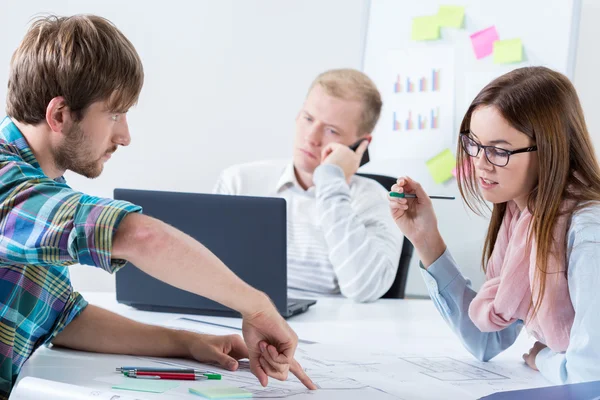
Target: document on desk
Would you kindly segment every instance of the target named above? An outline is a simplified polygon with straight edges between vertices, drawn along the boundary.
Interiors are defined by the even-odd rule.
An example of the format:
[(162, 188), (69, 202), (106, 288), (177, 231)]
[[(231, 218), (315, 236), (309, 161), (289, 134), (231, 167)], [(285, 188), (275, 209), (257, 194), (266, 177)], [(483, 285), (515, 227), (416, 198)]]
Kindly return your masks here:
[(470, 357), (438, 354), (433, 355), (409, 353), (395, 354), (355, 350), (349, 351), (345, 348), (316, 344), (299, 348), (296, 358), (311, 377), (316, 374), (324, 375), (328, 373), (343, 376), (347, 379), (353, 379), (371, 387), (377, 388), (400, 398), (413, 399), (438, 399), (442, 392), (447, 398), (476, 399), (482, 396), (501, 391), (549, 386), (550, 382), (544, 379), (540, 373), (532, 370), (520, 362), (507, 361), (482, 363)]
[[(345, 347), (338, 347), (321, 344), (301, 345), (296, 352), (296, 358), (320, 390), (310, 393), (310, 399), (334, 399), (338, 397), (345, 399), (374, 399), (438, 400), (441, 394), (446, 398), (477, 399), (485, 395), (501, 391), (547, 386), (550, 384), (538, 373), (519, 363), (510, 361), (481, 363), (472, 358), (449, 355), (396, 354), (362, 351)], [(212, 368), (223, 375), (223, 382), (251, 391), (254, 398), (286, 398), (294, 396), (302, 397), (309, 391), (293, 376), (283, 383), (272, 378), (266, 388), (261, 387), (257, 380), (251, 373), (247, 362), (241, 362), (239, 371), (233, 372)], [(144, 359), (176, 366), (198, 367), (191, 361), (152, 359)]]
[(18, 384), (11, 393), (10, 400), (37, 400), (41, 399), (48, 400), (73, 400), (77, 399), (86, 400), (148, 400), (137, 395), (125, 395), (114, 392), (101, 390), (58, 382), (49, 380), (32, 377), (24, 377)]

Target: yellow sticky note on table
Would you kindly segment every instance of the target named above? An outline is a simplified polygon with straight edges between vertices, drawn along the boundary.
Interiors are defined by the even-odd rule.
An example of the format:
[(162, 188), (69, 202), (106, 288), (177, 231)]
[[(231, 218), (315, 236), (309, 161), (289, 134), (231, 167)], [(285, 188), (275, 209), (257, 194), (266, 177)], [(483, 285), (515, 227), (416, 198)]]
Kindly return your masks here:
[(189, 393), (195, 394), (203, 397), (209, 399), (242, 398), (250, 398), (253, 396), (252, 392), (248, 391), (244, 389), (235, 387), (227, 386), (218, 386), (216, 387), (205, 387), (189, 388)]
[(523, 51), (522, 42), (520, 38), (516, 38), (518, 39), (500, 40), (494, 42), (493, 55), (494, 63), (497, 64), (514, 63), (523, 61)]
[(456, 166), (455, 158), (452, 152), (448, 148), (426, 162), (426, 165), (430, 173), (433, 178), (435, 183), (442, 183), (452, 178), (453, 176), (452, 172)]
[(436, 40), (440, 38), (440, 29), (438, 20), (437, 15), (428, 16), (414, 17), (412, 23), (412, 28), (411, 39), (416, 41), (431, 40)]
[(438, 10), (437, 18), (439, 26), (443, 27), (462, 28), (465, 12), (465, 7), (461, 6), (441, 5)]

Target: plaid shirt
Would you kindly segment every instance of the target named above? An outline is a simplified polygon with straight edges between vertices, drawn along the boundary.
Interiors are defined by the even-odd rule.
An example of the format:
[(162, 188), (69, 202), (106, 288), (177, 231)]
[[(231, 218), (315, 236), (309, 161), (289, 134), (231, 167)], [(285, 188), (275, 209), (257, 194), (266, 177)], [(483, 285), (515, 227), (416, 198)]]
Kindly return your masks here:
[(120, 222), (128, 213), (139, 212), (141, 208), (126, 202), (89, 196), (72, 190), (62, 177), (55, 180), (48, 178), (43, 172), (27, 142), (14, 123), (7, 117), (0, 124), (0, 399), (7, 398), (23, 364), (38, 347), (49, 342), (86, 307), (87, 303), (72, 287), (67, 266), (78, 263), (102, 268), (111, 273), (126, 264), (121, 260), (111, 260), (112, 238)]

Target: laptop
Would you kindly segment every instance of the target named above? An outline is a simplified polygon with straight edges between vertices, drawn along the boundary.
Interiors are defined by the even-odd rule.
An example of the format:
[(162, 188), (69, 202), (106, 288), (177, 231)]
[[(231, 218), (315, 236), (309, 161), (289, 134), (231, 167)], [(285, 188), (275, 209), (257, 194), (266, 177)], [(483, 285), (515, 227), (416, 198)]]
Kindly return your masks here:
[[(204, 245), (219, 258), (238, 276), (248, 284), (266, 293), (271, 299), (282, 316), (287, 318), (306, 311), (317, 301), (291, 299), (287, 298), (287, 246), (286, 203), (284, 199), (277, 198), (222, 195), (122, 189), (114, 189), (114, 198), (142, 206), (144, 214), (160, 220), (186, 233)], [(116, 273), (116, 287), (117, 301), (142, 310), (220, 316), (240, 316), (237, 312), (211, 300), (174, 287), (150, 276), (130, 263)], [(164, 267), (176, 270), (176, 265), (165, 265)]]

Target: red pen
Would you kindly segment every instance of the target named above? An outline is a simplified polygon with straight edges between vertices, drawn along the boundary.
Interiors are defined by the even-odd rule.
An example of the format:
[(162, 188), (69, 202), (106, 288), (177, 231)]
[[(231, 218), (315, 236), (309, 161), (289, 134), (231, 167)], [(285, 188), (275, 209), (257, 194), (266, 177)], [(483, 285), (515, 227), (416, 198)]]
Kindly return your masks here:
[(204, 375), (199, 373), (182, 373), (166, 372), (144, 371), (134, 371), (136, 370), (126, 372), (125, 375), (132, 378), (153, 379), (183, 380), (206, 380), (209, 378)]

